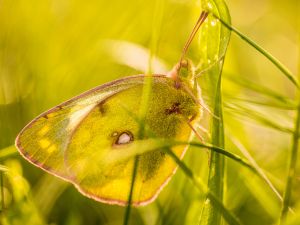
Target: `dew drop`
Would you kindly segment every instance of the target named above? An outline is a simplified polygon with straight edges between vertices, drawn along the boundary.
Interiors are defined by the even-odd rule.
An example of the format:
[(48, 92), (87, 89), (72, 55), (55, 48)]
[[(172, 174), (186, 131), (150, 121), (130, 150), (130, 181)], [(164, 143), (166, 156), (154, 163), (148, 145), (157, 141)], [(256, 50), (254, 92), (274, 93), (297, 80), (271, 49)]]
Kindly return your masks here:
[(216, 20), (212, 20), (211, 22), (211, 26), (215, 26), (217, 23), (217, 21)]
[(208, 3), (207, 5), (209, 9), (212, 9), (213, 7), (211, 3)]

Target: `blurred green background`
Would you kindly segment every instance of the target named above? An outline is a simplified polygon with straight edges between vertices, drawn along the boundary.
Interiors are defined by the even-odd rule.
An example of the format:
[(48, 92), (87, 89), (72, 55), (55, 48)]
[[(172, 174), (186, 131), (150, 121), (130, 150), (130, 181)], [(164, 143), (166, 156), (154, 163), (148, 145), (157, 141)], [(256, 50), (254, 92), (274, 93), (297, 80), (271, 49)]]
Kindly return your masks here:
[[(123, 0), (91, 0), (87, 1), (71, 0), (0, 0), (0, 150), (0, 163), (10, 171), (2, 175), (5, 211), (0, 215), (0, 224), (75, 224), (123, 224), (124, 207), (106, 205), (86, 198), (77, 192), (74, 187), (44, 172), (28, 163), (18, 153), (6, 155), (6, 152), (15, 151), (13, 146), (16, 135), (29, 121), (42, 112), (84, 91), (101, 84), (125, 76), (144, 73), (148, 67), (148, 56), (153, 38), (157, 38), (156, 54), (157, 60), (153, 68), (153, 72), (164, 73), (171, 69), (179, 59), (182, 48), (201, 10), (200, 1), (188, 0), (161, 0), (159, 14), (155, 13), (157, 1)], [(226, 149), (241, 155), (242, 154), (233, 142), (243, 145), (266, 173), (277, 189), (282, 193), (285, 183), (295, 111), (295, 88), (266, 58), (233, 34), (230, 43), (224, 66), (223, 90), (225, 119)], [(298, 46), (299, 27), (297, 27), (300, 9), (298, 0), (281, 1), (271, 0), (227, 0), (232, 19), (232, 24), (269, 51), (295, 74), (299, 65)], [(275, 224), (280, 214), (281, 203), (265, 182), (237, 163), (228, 160), (226, 196), (225, 204), (245, 224)], [(131, 224), (198, 224), (204, 197), (179, 170), (154, 203), (132, 211)], [(206, 181), (208, 162), (206, 152), (192, 147), (184, 159), (194, 173)], [(296, 213), (290, 218), (299, 218), (300, 172), (294, 183), (292, 203)], [(196, 55), (200, 44), (196, 37), (188, 54), (197, 65), (201, 59)], [(205, 86), (205, 80), (201, 76), (198, 81), (202, 88), (204, 99), (209, 91)], [(209, 130), (204, 117), (203, 124)], [(209, 142), (209, 136), (205, 136), (206, 141)]]

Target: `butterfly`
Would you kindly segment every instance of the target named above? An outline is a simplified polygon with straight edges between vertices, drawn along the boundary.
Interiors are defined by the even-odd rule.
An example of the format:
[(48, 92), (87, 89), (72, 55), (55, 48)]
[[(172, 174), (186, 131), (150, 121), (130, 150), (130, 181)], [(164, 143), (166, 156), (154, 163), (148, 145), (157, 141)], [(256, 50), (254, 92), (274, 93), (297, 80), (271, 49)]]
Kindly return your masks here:
[[(208, 16), (208, 12), (202, 12), (184, 48), (180, 61), (168, 74), (137, 75), (116, 80), (97, 87), (67, 101), (41, 114), (28, 124), (19, 134), (16, 139), (16, 145), (20, 153), (25, 159), (49, 173), (61, 178), (71, 183), (84, 195), (98, 201), (111, 204), (127, 205), (130, 191), (134, 162), (133, 157), (123, 157), (137, 143), (150, 139), (150, 135), (140, 135), (140, 123), (134, 115), (138, 115), (143, 96), (143, 89), (147, 80), (151, 81), (147, 107), (143, 123), (154, 137), (162, 139), (173, 139), (187, 142), (192, 136), (191, 126), (199, 121), (202, 109), (200, 91), (194, 76), (192, 62), (185, 58), (186, 51), (200, 26)], [(161, 190), (168, 182), (177, 169), (177, 164), (160, 148), (150, 151), (138, 154), (138, 162), (132, 195), (131, 204), (136, 206), (147, 204), (155, 199)], [(174, 146), (170, 148), (179, 158), (183, 157), (188, 146)], [(120, 160), (113, 160), (116, 156)]]

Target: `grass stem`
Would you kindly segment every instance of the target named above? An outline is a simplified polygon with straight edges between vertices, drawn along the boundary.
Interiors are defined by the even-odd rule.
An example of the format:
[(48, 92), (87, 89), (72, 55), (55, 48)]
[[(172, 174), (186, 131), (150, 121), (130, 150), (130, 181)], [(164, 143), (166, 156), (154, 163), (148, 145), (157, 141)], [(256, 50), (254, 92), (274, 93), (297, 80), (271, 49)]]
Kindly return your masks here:
[(285, 66), (278, 60), (266, 50), (259, 45), (251, 39), (246, 36), (247, 35), (242, 34), (239, 30), (234, 27), (230, 25), (218, 16), (215, 14), (212, 15), (217, 19), (227, 28), (233, 32), (237, 35), (242, 39), (244, 40), (258, 51), (263, 55), (281, 71), (299, 90), (300, 88), (300, 86), (298, 81), (289, 69)]
[[(290, 155), (289, 164), (288, 175), (285, 188), (282, 209), (279, 221), (279, 224), (283, 224), (285, 222), (290, 204), (292, 195), (293, 181), (295, 177), (296, 173), (297, 159), (299, 144), (300, 121), (300, 91), (297, 91), (298, 104), (293, 135), (292, 140), (292, 145)], [(298, 65), (298, 75), (300, 78), (300, 60), (299, 58)], [(298, 14), (298, 30), (299, 28), (300, 30), (300, 17)], [(300, 33), (298, 33), (298, 43), (300, 43)], [(297, 6), (299, 10), (300, 8), (300, 4), (298, 2)], [(300, 55), (300, 47), (298, 47), (298, 52)]]

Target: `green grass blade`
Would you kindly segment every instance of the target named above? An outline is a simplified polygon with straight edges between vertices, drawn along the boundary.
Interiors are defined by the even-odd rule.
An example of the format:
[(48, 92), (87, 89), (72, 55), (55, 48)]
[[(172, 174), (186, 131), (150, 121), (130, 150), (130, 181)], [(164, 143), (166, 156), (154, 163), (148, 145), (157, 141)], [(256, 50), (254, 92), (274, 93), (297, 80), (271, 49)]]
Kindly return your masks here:
[(202, 148), (206, 148), (218, 154), (220, 154), (235, 161), (243, 166), (244, 166), (255, 172), (256, 172), (255, 168), (245, 159), (241, 157), (240, 156), (230, 152), (224, 149), (219, 147), (206, 144), (199, 143), (195, 142), (191, 142), (189, 143), (185, 143), (187, 144), (198, 147)]
[(248, 79), (243, 78), (242, 76), (237, 76), (239, 77), (226, 73), (224, 73), (224, 78), (229, 81), (234, 83), (247, 89), (253, 91), (262, 95), (273, 99), (285, 105), (290, 105), (294, 107), (295, 108), (297, 108), (297, 103), (291, 99), (268, 88), (259, 83), (255, 83), (252, 81)]
[(231, 104), (227, 103), (226, 102), (225, 106), (229, 113), (230, 112), (232, 114), (236, 114), (236, 116), (240, 116), (244, 118), (245, 117), (250, 119), (254, 122), (259, 123), (267, 127), (286, 133), (292, 134), (293, 132), (292, 128), (288, 127), (289, 126), (282, 125), (277, 122), (276, 122), (259, 112), (244, 106), (240, 105), (236, 105), (232, 103)]
[[(121, 155), (117, 154), (110, 153), (109, 157), (105, 158), (106, 163), (110, 164), (111, 163), (115, 163), (133, 158), (138, 155), (157, 150), (163, 148), (170, 148), (176, 146), (186, 146), (190, 145), (204, 150), (210, 150), (210, 151), (224, 156), (255, 172), (256, 172), (255, 168), (245, 159), (236, 154), (232, 153), (229, 151), (219, 147), (197, 142), (186, 142), (166, 139), (162, 139), (156, 138), (152, 135), (151, 131), (147, 131), (148, 136), (153, 136), (153, 138), (149, 138), (145, 140), (136, 140), (134, 145), (128, 146), (125, 153)], [(94, 157), (93, 155), (90, 157)]]
[[(286, 184), (284, 192), (283, 200), (283, 204), (280, 217), (279, 220), (279, 224), (283, 224), (286, 221), (288, 209), (291, 201), (292, 194), (293, 182), (295, 178), (297, 165), (297, 157), (299, 148), (300, 126), (300, 90), (298, 90), (296, 97), (298, 100), (298, 107), (296, 116), (295, 121), (294, 130), (292, 140), (292, 144), (289, 161), (288, 178), (287, 176)], [(300, 40), (300, 18), (299, 14), (297, 14), (297, 18), (298, 38), (298, 44), (299, 46)], [(298, 58), (298, 76), (300, 79), (300, 58)], [(299, 12), (300, 6), (299, 2), (296, 6), (296, 7)], [(300, 48), (298, 47), (298, 57), (300, 57)]]
[(280, 224), (281, 224), (285, 221), (291, 200), (292, 191), (293, 183), (293, 179), (295, 178), (296, 172), (297, 159), (299, 144), (300, 121), (300, 120), (300, 96), (298, 106), (297, 113), (295, 121), (295, 126), (293, 134), (291, 151), (290, 154), (290, 158), (287, 181), (286, 180), (286, 185), (284, 193), (283, 205), (280, 218)]
[[(288, 210), (291, 200), (292, 191), (293, 185), (293, 180), (295, 179), (296, 171), (297, 159), (299, 144), (300, 121), (300, 91), (298, 91), (296, 96), (298, 104), (297, 112), (295, 120), (294, 129), (292, 140), (292, 143), (289, 161), (288, 177), (287, 177), (285, 189), (282, 209), (279, 221), (280, 225), (284, 223), (286, 219)], [(300, 17), (298, 13), (297, 15), (298, 41), (298, 45), (299, 45), (300, 41)], [(298, 57), (298, 77), (300, 77), (300, 60)], [(296, 6), (298, 10), (300, 9), (300, 5), (299, 2)], [(298, 47), (298, 53), (300, 53), (300, 49), (299, 46)]]
[(130, 190), (128, 198), (128, 203), (125, 211), (124, 220), (123, 224), (126, 225), (130, 224), (129, 223), (131, 209), (131, 205), (133, 193), (135, 180), (137, 172), (138, 164), (138, 160), (139, 162), (138, 156), (135, 156), (134, 161), (133, 170), (131, 179), (131, 183)]
[(190, 168), (187, 167), (185, 163), (178, 158), (169, 148), (165, 148), (166, 153), (169, 154), (182, 170), (188, 178), (190, 178), (194, 184), (198, 189), (206, 194), (207, 198), (206, 202), (210, 202), (213, 206), (219, 210), (219, 212), (228, 223), (229, 224), (234, 225), (238, 225), (242, 223), (237, 219), (235, 215), (230, 212), (224, 205), (220, 199), (209, 189), (206, 186), (202, 181), (196, 178)]
[[(221, 76), (223, 64), (223, 59), (225, 55), (230, 37), (230, 31), (223, 27), (220, 23), (216, 23), (215, 17), (209, 16), (207, 20), (207, 24), (201, 32), (200, 42), (202, 46), (202, 59), (205, 65), (203, 69), (210, 68), (206, 73), (207, 82), (214, 115), (220, 119), (212, 119), (211, 126), (212, 145), (223, 148), (224, 146), (224, 139), (223, 116), (222, 108), (221, 85)], [(213, 195), (222, 202), (225, 183), (224, 181), (225, 171), (225, 159), (222, 155), (212, 152), (211, 154), (210, 152), (209, 163), (208, 188)], [(202, 210), (200, 222), (201, 225), (218, 225), (222, 223), (221, 209), (212, 202), (209, 195), (208, 195)], [(202, 2), (202, 8), (206, 10), (208, 8), (230, 23), (230, 17), (228, 9), (224, 1), (222, 0), (206, 0)], [(222, 59), (211, 68), (210, 67), (217, 59)]]
[(299, 83), (295, 76), (296, 75), (293, 75), (291, 71), (278, 60), (267, 51), (245, 35), (240, 32), (240, 31), (231, 25), (219, 16), (212, 12), (213, 16), (217, 19), (227, 28), (233, 32), (237, 35), (242, 39), (246, 41), (247, 43), (253, 47), (263, 55), (281, 71), (299, 90), (300, 88)]
[(297, 107), (293, 104), (285, 103), (284, 104), (277, 102), (270, 101), (264, 100), (258, 100), (248, 99), (244, 97), (237, 97), (233, 95), (228, 94), (224, 94), (224, 101), (227, 102), (232, 102), (237, 105), (241, 103), (247, 103), (258, 106), (270, 107), (278, 109), (289, 110), (296, 110)]
[[(159, 29), (162, 23), (164, 1), (155, 0), (155, 10), (153, 19), (152, 30), (152, 35), (150, 49), (150, 53), (148, 66), (148, 70), (146, 73), (150, 75), (152, 74), (152, 66), (153, 60), (157, 50), (158, 39), (158, 35)], [(142, 139), (145, 135), (145, 120), (151, 93), (152, 81), (152, 77), (147, 75), (143, 89), (141, 104), (139, 111), (139, 117), (141, 122), (139, 125), (138, 139)], [(134, 159), (133, 172), (132, 174), (130, 190), (128, 198), (128, 203), (125, 212), (124, 221), (123, 225), (128, 225), (130, 215), (132, 198), (134, 189), (134, 185), (136, 177), (139, 161), (139, 157), (137, 154)]]
[(282, 202), (283, 199), (280, 193), (279, 192), (267, 176), (264, 171), (260, 167), (255, 160), (244, 146), (238, 139), (231, 135), (229, 135), (230, 139), (232, 142), (240, 151), (246, 158), (251, 164), (257, 173), (257, 175), (261, 177), (270, 188), (275, 194), (280, 201)]

